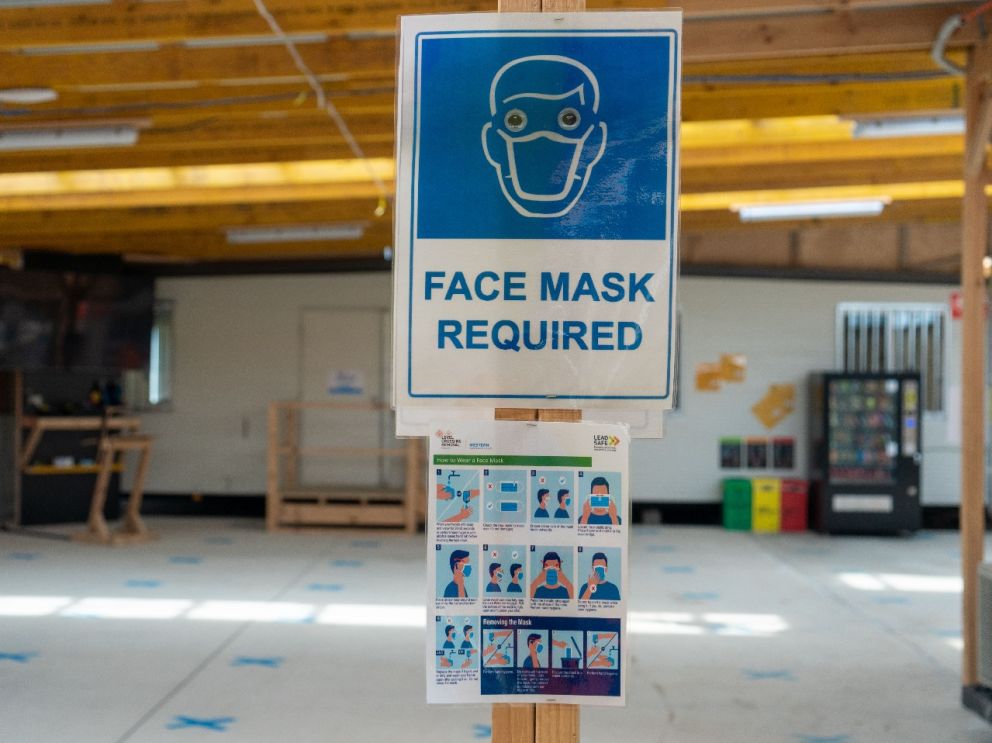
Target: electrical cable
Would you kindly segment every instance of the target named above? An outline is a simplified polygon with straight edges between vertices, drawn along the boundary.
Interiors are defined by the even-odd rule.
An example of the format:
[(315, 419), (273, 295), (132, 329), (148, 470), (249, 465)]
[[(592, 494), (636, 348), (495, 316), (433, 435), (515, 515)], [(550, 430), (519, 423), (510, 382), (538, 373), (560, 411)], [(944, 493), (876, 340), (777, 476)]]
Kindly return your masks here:
[(273, 33), (283, 44), (292, 58), (296, 67), (305, 78), (316, 96), (318, 108), (324, 110), (335, 124), (352, 152), (364, 165), (369, 176), (379, 193), (379, 202), (374, 213), (378, 217), (385, 215), (388, 193), (385, 184), (374, 169), (332, 100), (328, 98), (316, 76), (303, 60), (293, 41), (283, 30), (262, 0), (253, 0), (257, 11), (267, 23)]
[(946, 58), (946, 47), (951, 37), (961, 28), (973, 22), (984, 14), (992, 10), (992, 0), (990, 0), (964, 14), (955, 14), (946, 19), (939, 30), (931, 47), (931, 57), (936, 64), (952, 75), (963, 77), (967, 70)]

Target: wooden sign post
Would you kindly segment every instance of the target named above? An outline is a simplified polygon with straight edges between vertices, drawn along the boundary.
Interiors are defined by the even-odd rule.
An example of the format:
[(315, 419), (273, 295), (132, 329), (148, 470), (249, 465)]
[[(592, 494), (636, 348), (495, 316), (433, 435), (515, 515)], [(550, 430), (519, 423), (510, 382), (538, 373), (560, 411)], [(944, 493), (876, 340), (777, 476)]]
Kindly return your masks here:
[[(579, 739), (579, 706), (562, 704), (492, 704), (492, 743), (576, 743)], [(520, 421), (581, 422), (582, 410), (500, 408), (495, 411), (496, 420)]]
[[(492, 743), (572, 743), (579, 741), (579, 706), (560, 704), (494, 704), (492, 712)], [(557, 12), (580, 11), (585, 10), (585, 0), (498, 0), (498, 11), (503, 12)], [(560, 422), (580, 422), (582, 415), (581, 410), (526, 409), (502, 408), (496, 410), (496, 420), (530, 420)]]

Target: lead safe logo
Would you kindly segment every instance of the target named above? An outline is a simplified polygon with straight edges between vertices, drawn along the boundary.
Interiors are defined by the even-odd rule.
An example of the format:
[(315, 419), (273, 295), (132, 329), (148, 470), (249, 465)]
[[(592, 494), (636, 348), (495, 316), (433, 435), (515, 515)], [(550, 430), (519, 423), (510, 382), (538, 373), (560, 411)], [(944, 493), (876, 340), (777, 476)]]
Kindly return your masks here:
[(593, 445), (594, 451), (615, 452), (617, 447), (620, 443), (620, 438), (614, 435), (596, 434), (593, 437)]

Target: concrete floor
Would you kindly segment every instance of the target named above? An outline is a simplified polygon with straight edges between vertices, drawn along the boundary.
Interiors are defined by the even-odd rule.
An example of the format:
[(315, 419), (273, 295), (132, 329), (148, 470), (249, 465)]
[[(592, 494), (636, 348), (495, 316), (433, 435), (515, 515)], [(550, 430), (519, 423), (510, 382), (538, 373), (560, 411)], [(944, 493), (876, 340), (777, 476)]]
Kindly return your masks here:
[[(219, 740), (249, 743), (291, 740), (295, 743), (429, 741), (441, 743), (489, 739), (489, 710), (486, 706), (427, 707), (424, 701), (424, 538), (386, 535), (266, 535), (258, 521), (159, 519), (150, 522), (162, 539), (149, 545), (111, 550), (0, 532), (0, 741), (6, 743), (136, 743)], [(680, 743), (743, 743), (992, 742), (992, 728), (959, 706), (960, 623), (957, 533), (924, 533), (906, 539), (828, 538), (810, 534), (757, 536), (704, 528), (635, 528), (631, 556), (630, 665), (627, 709), (584, 709), (582, 741), (662, 741)]]

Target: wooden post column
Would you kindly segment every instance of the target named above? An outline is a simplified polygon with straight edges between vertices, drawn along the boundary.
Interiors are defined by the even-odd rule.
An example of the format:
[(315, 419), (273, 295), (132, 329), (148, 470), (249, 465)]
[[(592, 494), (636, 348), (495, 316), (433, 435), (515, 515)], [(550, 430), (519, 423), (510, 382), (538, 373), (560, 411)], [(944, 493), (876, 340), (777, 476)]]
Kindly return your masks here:
[[(579, 706), (555, 704), (494, 704), (492, 712), (492, 743), (576, 743), (579, 739)], [(581, 11), (585, 9), (585, 0), (498, 0), (498, 11), (503, 12), (562, 12)], [(581, 411), (558, 410), (496, 409), (496, 420), (581, 421)]]
[[(580, 707), (576, 705), (556, 704), (494, 704), (492, 710), (492, 743), (578, 743), (579, 733)], [(495, 420), (565, 422), (577, 422), (581, 420), (581, 410), (542, 409), (538, 410), (505, 408), (495, 410)]]
[(967, 687), (978, 684), (977, 607), (977, 569), (983, 559), (985, 526), (985, 428), (986, 424), (985, 379), (986, 320), (985, 316), (986, 288), (983, 270), (983, 260), (987, 254), (988, 228), (988, 202), (984, 191), (988, 176), (986, 152), (992, 126), (992, 44), (988, 40), (973, 47), (970, 54), (966, 81), (965, 193), (963, 207), (963, 239), (961, 272), (963, 309), (962, 330), (962, 483), (960, 518), (963, 589), (962, 620), (963, 647), (962, 684)]

